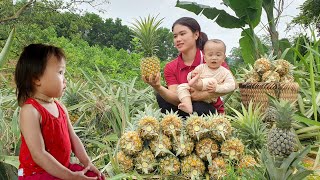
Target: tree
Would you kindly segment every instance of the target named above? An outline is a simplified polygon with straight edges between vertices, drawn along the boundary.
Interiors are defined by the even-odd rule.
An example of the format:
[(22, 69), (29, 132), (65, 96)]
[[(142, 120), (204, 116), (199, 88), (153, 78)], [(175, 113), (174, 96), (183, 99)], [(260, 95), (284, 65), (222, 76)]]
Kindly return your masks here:
[(155, 54), (159, 57), (159, 59), (163, 61), (167, 60), (171, 60), (178, 55), (178, 50), (174, 47), (173, 38), (173, 33), (167, 28), (160, 28), (158, 29), (159, 37), (159, 41), (157, 42), (158, 50), (159, 51)]
[(294, 18), (292, 22), (296, 24), (301, 24), (305, 26), (308, 26), (312, 24), (315, 24), (320, 36), (320, 0), (306, 0), (302, 5), (300, 8), (300, 14), (296, 17)]

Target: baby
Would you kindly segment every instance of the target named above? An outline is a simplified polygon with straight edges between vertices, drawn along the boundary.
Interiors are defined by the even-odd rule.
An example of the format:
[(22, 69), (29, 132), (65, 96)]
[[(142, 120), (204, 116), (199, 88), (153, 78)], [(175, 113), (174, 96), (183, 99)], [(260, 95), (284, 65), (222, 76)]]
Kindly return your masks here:
[[(233, 91), (236, 87), (236, 83), (231, 72), (227, 69), (220, 65), (225, 61), (226, 55), (225, 56), (226, 47), (223, 41), (216, 39), (211, 39), (213, 40), (208, 40), (204, 46), (203, 53), (204, 51), (204, 59), (207, 64), (201, 64), (195, 68), (195, 69), (187, 75), (188, 83), (180, 84), (177, 88), (178, 96), (181, 103), (178, 106), (179, 109), (187, 113), (192, 113), (193, 111), (191, 96), (189, 91), (190, 87), (191, 87), (197, 90), (207, 91), (212, 92), (221, 93), (225, 94)], [(218, 99), (212, 98), (205, 101), (205, 102), (210, 103), (214, 102)]]

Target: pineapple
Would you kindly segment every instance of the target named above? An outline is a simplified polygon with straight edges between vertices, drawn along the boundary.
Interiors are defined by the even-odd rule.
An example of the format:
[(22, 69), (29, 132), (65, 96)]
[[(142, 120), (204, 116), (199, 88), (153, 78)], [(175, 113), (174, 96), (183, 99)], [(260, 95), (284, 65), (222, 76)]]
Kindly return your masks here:
[(159, 37), (158, 30), (159, 27), (163, 20), (163, 18), (159, 20), (156, 20), (157, 17), (152, 17), (149, 15), (148, 17), (143, 19), (141, 17), (140, 20), (136, 19), (135, 18), (135, 23), (131, 24), (134, 26), (130, 29), (132, 29), (134, 34), (134, 37), (138, 39), (139, 43), (140, 46), (143, 51), (144, 55), (144, 59), (143, 57), (140, 64), (141, 73), (142, 77), (147, 78), (156, 76), (160, 71), (160, 60), (155, 55), (157, 48), (156, 44)]
[(220, 142), (225, 140), (230, 137), (232, 132), (232, 128), (230, 123), (228, 119), (223, 115), (214, 115), (210, 114), (212, 115), (207, 116), (208, 120), (208, 125), (210, 133), (214, 140), (218, 141)]
[(165, 115), (163, 117), (161, 122), (160, 123), (163, 133), (169, 137), (174, 137), (172, 138), (176, 139), (176, 136), (180, 134), (183, 123), (181, 117), (178, 116), (177, 112), (173, 112), (171, 109), (171, 112), (169, 112), (167, 111)]
[(272, 128), (269, 132), (268, 137), (268, 150), (272, 156), (286, 157), (291, 154), (294, 150), (295, 149), (296, 139), (295, 141), (296, 135), (292, 131), (292, 126), (291, 126), (293, 119), (294, 111), (294, 107), (293, 103), (283, 100), (278, 101), (274, 99), (272, 99), (272, 103), (275, 108), (276, 110), (277, 108), (275, 123), (276, 121), (276, 126)]
[(291, 68), (291, 64), (287, 61), (283, 59), (280, 59), (273, 61), (273, 63), (275, 70), (280, 76), (284, 76), (284, 75), (288, 74)]
[(213, 159), (211, 163), (209, 161), (208, 170), (209, 174), (210, 174), (211, 179), (219, 179), (217, 180), (222, 179), (227, 175), (226, 168), (226, 164), (223, 158), (219, 156), (214, 159)]
[(166, 175), (177, 175), (180, 171), (180, 162), (178, 158), (174, 156), (170, 155), (160, 159), (159, 162), (159, 169), (161, 174)]
[(134, 160), (135, 167), (137, 171), (143, 174), (148, 174), (154, 171), (155, 169), (156, 161), (153, 154), (150, 150), (151, 149), (144, 149), (140, 152), (139, 152), (137, 156)]
[(161, 133), (158, 137), (152, 140), (151, 141), (149, 145), (151, 150), (155, 155), (155, 157), (160, 156), (158, 157), (162, 157), (166, 155), (167, 154), (173, 154), (170, 150), (172, 149), (172, 145), (170, 140), (166, 135), (162, 134)]
[(143, 140), (150, 140), (158, 136), (158, 135), (160, 128), (159, 118), (161, 113), (160, 114), (160, 109), (158, 110), (154, 110), (151, 105), (147, 106), (146, 104), (144, 111), (138, 111), (138, 113), (134, 119), (135, 123), (136, 121), (137, 123), (139, 135)]
[(274, 71), (268, 70), (270, 71), (265, 72), (262, 76), (262, 82), (270, 83), (273, 82), (278, 82), (280, 81), (280, 77), (278, 73)]
[(208, 131), (208, 127), (207, 123), (203, 118), (202, 116), (198, 116), (197, 114), (192, 114), (187, 118), (185, 127), (187, 132), (189, 136), (195, 140), (199, 140), (201, 138), (205, 137)]
[(258, 82), (262, 81), (261, 80), (261, 77), (251, 65), (249, 65), (249, 70), (245, 69), (243, 69), (244, 71), (244, 81), (247, 82), (253, 83)]
[(119, 151), (117, 154), (116, 158), (120, 168), (123, 172), (128, 172), (132, 170), (134, 165), (133, 163), (133, 159), (129, 156), (126, 155), (123, 151)]
[(184, 157), (181, 162), (181, 173), (185, 176), (189, 177), (192, 179), (201, 179), (202, 175), (203, 176), (205, 169), (205, 165), (203, 161), (196, 155), (195, 154), (191, 154), (191, 155)]
[(212, 159), (216, 157), (218, 153), (219, 149), (219, 148), (215, 141), (209, 138), (203, 138), (205, 139), (201, 139), (196, 145), (196, 149), (195, 150), (197, 154), (202, 160), (207, 161), (209, 160), (207, 159)]
[(271, 128), (273, 125), (275, 121), (277, 114), (277, 109), (272, 106), (267, 106), (269, 107), (265, 110), (263, 118), (263, 122), (266, 123), (266, 127), (269, 128)]
[(232, 138), (223, 142), (223, 144), (221, 146), (221, 154), (226, 158), (230, 160), (240, 160), (243, 155), (244, 151), (244, 146), (242, 142), (237, 138)]
[(176, 156), (180, 156), (181, 157), (186, 156), (191, 154), (194, 148), (194, 143), (192, 139), (187, 135), (185, 131), (183, 131), (179, 134), (181, 135), (176, 139), (177, 140), (173, 139), (173, 151), (176, 152)]
[(251, 156), (250, 155), (246, 155), (242, 157), (238, 165), (238, 166), (240, 169), (247, 168), (253, 169), (256, 164), (257, 166), (257, 163), (255, 159)]
[(254, 69), (258, 74), (263, 75), (263, 74), (271, 69), (271, 64), (269, 60), (265, 58), (259, 58), (261, 59), (257, 59), (254, 64)]
[(136, 131), (127, 131), (121, 136), (120, 141), (120, 147), (123, 152), (128, 155), (135, 155), (140, 151), (142, 150), (143, 143), (141, 139)]
[(286, 83), (290, 83), (294, 82), (294, 78), (291, 74), (287, 74), (281, 77), (280, 78), (280, 82)]

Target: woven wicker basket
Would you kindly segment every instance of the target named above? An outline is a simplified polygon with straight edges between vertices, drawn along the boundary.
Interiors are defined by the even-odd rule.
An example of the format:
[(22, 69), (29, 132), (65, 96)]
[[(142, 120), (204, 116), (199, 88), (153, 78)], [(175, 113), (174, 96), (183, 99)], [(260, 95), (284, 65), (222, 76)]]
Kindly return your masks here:
[(247, 108), (251, 100), (255, 106), (258, 102), (262, 106), (261, 110), (264, 111), (268, 106), (268, 94), (278, 99), (289, 100), (287, 101), (295, 102), (297, 99), (299, 90), (299, 86), (298, 83), (292, 82), (294, 83), (268, 83), (260, 82), (256, 83), (240, 83), (239, 86), (241, 97), (242, 102)]

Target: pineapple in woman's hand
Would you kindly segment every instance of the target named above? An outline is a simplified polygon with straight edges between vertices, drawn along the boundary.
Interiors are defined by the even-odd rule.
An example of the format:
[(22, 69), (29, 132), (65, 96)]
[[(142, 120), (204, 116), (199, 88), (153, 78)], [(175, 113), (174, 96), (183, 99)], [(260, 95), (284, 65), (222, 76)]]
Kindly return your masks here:
[(144, 58), (141, 59), (140, 68), (142, 77), (147, 78), (151, 77), (155, 77), (160, 71), (160, 62), (159, 58), (155, 56), (156, 51), (158, 51), (157, 42), (159, 38), (158, 29), (164, 18), (160, 19), (161, 20), (156, 20), (157, 17), (152, 17), (149, 15), (148, 17), (143, 19), (141, 17), (140, 20), (136, 19), (135, 18), (135, 23), (131, 24), (133, 25), (132, 30), (134, 34), (134, 37), (138, 39), (139, 44), (144, 54)]

